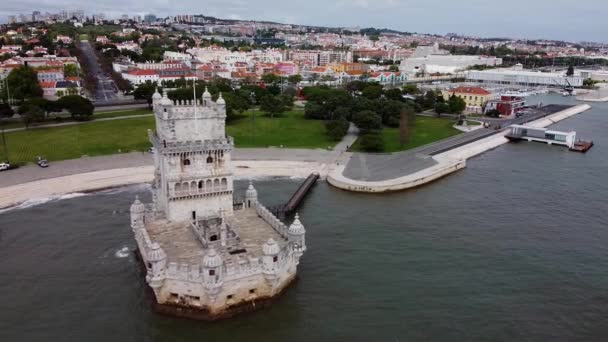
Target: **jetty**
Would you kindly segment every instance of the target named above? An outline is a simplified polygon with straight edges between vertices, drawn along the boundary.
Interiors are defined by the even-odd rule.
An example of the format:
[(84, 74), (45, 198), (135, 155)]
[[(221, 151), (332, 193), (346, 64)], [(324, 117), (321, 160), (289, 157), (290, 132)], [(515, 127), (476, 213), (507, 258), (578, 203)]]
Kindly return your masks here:
[(284, 218), (289, 215), (293, 214), (299, 207), (302, 203), (306, 196), (315, 184), (320, 177), (320, 173), (314, 172), (309, 175), (300, 185), (287, 202), (281, 205), (271, 208), (271, 210), (276, 216), (280, 218)]

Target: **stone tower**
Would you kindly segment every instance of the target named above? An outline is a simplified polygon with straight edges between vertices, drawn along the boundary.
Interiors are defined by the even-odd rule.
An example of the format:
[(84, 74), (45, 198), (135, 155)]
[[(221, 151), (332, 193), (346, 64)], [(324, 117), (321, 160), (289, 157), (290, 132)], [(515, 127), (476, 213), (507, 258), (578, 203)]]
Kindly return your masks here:
[(157, 210), (164, 213), (168, 221), (186, 221), (223, 212), (229, 215), (233, 209), (233, 179), (231, 167), (231, 154), (233, 147), (233, 140), (225, 135), (225, 125), (226, 113), (225, 102), (221, 95), (215, 103), (211, 99), (211, 95), (206, 89), (201, 101), (184, 101), (174, 102), (167, 98), (166, 92), (162, 97), (157, 92), (153, 97), (153, 106), (157, 131), (149, 133), (150, 139), (156, 151), (154, 158), (155, 168), (154, 197)]
[(228, 317), (267, 306), (285, 291), (295, 278), (300, 260), (306, 250), (305, 229), (298, 215), (289, 227), (259, 202), (258, 193), (251, 183), (245, 192), (244, 201), (233, 201), (233, 176), (231, 166), (232, 139), (225, 134), (226, 106), (221, 94), (215, 103), (206, 90), (201, 101), (174, 102), (158, 93), (153, 94), (153, 106), (157, 130), (148, 132), (154, 148), (155, 177), (152, 186), (153, 203), (145, 204), (136, 198), (130, 209), (131, 224), (141, 261), (146, 270), (146, 282), (154, 293), (156, 311), (184, 317), (211, 320)]

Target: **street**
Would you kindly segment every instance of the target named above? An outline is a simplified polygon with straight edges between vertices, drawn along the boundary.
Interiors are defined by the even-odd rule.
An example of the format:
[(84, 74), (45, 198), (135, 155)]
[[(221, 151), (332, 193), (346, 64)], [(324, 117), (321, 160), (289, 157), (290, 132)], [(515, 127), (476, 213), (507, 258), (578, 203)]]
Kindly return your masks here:
[(94, 49), (88, 41), (81, 41), (80, 46), (91, 67), (89, 71), (97, 76), (98, 80), (97, 88), (94, 98), (98, 103), (109, 102), (114, 102), (118, 98), (117, 94), (118, 90), (112, 79), (107, 75), (104, 74), (100, 66), (96, 55)]

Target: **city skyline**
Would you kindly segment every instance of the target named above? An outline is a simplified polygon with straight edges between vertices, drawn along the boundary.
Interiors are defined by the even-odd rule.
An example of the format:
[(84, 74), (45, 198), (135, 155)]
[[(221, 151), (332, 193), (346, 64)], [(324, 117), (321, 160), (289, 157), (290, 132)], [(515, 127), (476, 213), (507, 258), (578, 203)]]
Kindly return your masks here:
[(43, 4), (30, 0), (19, 1), (9, 0), (0, 11), (1, 22), (7, 22), (7, 15), (27, 14), (33, 11), (54, 12), (82, 9), (88, 15), (95, 13), (104, 13), (110, 18), (118, 18), (121, 14), (138, 15), (152, 13), (161, 17), (185, 13), (206, 15), (227, 19), (270, 21), (291, 24), (338, 27), (366, 27), (387, 28), (404, 31), (437, 34), (445, 34), (449, 32), (480, 37), (498, 37), (526, 39), (550, 39), (570, 41), (585, 41), (608, 42), (603, 34), (608, 28), (608, 23), (601, 20), (601, 13), (608, 8), (608, 4), (594, 0), (584, 8), (578, 4), (563, 0), (527, 2), (523, 0), (512, 0), (507, 8), (497, 1), (469, 0), (466, 5), (433, 0), (421, 1), (380, 0), (373, 2), (366, 0), (347, 1), (341, 0), (329, 5), (317, 0), (300, 3), (283, 3), (273, 0), (262, 0), (247, 2), (242, 0), (208, 1), (203, 5), (190, 0), (177, 3), (161, 0), (145, 2), (133, 1), (126, 5), (120, 2), (120, 10), (115, 10), (119, 5), (117, 0), (107, 0), (90, 4), (85, 8), (77, 1), (67, 0)]

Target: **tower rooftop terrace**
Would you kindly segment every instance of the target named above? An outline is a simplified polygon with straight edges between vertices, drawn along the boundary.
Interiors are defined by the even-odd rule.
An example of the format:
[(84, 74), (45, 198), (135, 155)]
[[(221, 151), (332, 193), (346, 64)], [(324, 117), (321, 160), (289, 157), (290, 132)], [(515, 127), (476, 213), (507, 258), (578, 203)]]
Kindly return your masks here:
[[(206, 250), (193, 231), (190, 222), (169, 222), (164, 219), (146, 221), (146, 228), (151, 239), (152, 240), (159, 243), (166, 253), (169, 262), (187, 263), (196, 264), (200, 262), (205, 254)], [(231, 250), (242, 249), (246, 249), (248, 257), (259, 257), (263, 256), (262, 247), (266, 241), (271, 238), (275, 240), (282, 249), (285, 242), (284, 238), (276, 232), (274, 228), (258, 215), (255, 208), (246, 208), (239, 210), (235, 210), (233, 216), (227, 216), (226, 220), (229, 226), (237, 233), (240, 238), (240, 243)], [(223, 258), (230, 259), (231, 255), (227, 249), (216, 247), (216, 251), (221, 252)]]

